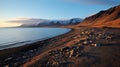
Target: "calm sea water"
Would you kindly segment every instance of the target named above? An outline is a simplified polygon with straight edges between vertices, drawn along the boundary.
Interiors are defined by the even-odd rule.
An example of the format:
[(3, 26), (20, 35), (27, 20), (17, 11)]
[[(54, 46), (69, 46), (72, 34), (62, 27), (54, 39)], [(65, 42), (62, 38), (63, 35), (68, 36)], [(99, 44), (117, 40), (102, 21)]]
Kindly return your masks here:
[(60, 28), (0, 28), (0, 50), (14, 47), (21, 46), (27, 43), (31, 43), (32, 41), (32, 43), (38, 41), (54, 37), (68, 32), (72, 29)]

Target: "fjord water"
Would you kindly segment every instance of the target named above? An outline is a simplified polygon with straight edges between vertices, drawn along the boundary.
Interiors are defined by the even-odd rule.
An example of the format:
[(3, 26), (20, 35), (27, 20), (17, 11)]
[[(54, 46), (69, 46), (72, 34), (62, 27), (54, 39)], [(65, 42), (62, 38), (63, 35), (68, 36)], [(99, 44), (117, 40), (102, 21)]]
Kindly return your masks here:
[(24, 45), (24, 44), (38, 41), (54, 37), (68, 32), (72, 29), (62, 28), (0, 28), (0, 50), (10, 48)]

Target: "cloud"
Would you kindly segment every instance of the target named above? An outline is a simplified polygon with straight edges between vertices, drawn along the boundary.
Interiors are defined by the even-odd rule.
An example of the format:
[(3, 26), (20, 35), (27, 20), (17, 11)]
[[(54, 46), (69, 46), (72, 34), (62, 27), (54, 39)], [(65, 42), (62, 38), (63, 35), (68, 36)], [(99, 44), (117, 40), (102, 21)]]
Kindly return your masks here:
[(120, 0), (68, 0), (66, 1), (70, 1), (77, 2), (83, 4), (90, 4), (95, 5), (93, 4), (100, 5), (119, 5), (120, 4)]
[(39, 23), (48, 21), (49, 20), (42, 19), (30, 18), (18, 18), (11, 20), (5, 22), (13, 23), (17, 23), (26, 24), (38, 24)]

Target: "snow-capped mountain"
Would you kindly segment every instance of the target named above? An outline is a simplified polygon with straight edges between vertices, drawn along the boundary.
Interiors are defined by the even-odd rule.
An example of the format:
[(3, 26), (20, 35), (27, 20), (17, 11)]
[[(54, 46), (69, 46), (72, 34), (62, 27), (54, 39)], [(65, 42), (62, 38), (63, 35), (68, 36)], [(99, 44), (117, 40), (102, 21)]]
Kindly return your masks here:
[[(53, 20), (39, 19), (34, 19), (22, 20), (22, 24), (23, 23), (20, 27), (36, 27), (49, 26), (54, 26), (67, 25), (74, 25), (79, 23), (83, 20), (79, 18), (72, 18), (74, 19), (62, 20)], [(20, 20), (19, 22), (21, 22)]]

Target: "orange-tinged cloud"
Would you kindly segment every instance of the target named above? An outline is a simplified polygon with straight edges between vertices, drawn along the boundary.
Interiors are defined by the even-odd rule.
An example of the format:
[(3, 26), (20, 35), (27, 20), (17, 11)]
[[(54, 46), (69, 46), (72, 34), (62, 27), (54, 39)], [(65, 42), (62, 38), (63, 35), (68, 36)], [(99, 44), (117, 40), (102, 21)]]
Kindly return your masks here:
[(11, 19), (12, 20), (28, 20), (33, 18), (23, 18), (17, 17), (19, 18)]
[[(14, 22), (15, 23), (9, 22), (8, 21), (10, 20), (5, 20), (7, 21), (3, 20), (3, 22), (1, 19), (0, 21), (0, 27), (14, 27), (22, 25), (22, 23), (18, 23)], [(30, 18), (16, 18), (12, 20), (17, 20), (15, 21), (20, 20), (26, 20)]]
[(11, 19), (4, 21), (0, 21), (0, 27), (13, 27), (22, 25), (22, 24), (35, 25), (39, 24), (41, 22), (45, 22), (49, 20), (42, 19), (30, 18), (14, 18), (16, 19)]
[(19, 23), (12, 23), (0, 22), (0, 27), (14, 27), (22, 25)]

